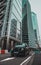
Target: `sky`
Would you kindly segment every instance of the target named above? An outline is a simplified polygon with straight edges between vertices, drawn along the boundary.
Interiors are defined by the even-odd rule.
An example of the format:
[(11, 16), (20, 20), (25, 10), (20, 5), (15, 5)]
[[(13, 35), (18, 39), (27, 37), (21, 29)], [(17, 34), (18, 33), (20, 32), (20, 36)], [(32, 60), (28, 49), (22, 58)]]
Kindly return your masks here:
[(39, 29), (40, 39), (41, 37), (41, 0), (29, 0), (29, 1), (31, 5), (31, 10), (37, 14), (38, 25)]

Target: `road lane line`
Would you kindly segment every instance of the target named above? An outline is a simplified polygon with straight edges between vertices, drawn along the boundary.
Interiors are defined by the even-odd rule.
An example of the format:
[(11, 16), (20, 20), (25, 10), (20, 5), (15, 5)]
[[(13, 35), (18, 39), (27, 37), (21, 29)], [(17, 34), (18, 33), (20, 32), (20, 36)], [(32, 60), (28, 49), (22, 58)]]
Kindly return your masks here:
[(10, 58), (7, 58), (0, 61), (1, 62), (2, 62), (10, 60), (15, 59), (14, 57)]
[(32, 57), (30, 56), (19, 65), (23, 65), (25, 62), (29, 62), (29, 59)]

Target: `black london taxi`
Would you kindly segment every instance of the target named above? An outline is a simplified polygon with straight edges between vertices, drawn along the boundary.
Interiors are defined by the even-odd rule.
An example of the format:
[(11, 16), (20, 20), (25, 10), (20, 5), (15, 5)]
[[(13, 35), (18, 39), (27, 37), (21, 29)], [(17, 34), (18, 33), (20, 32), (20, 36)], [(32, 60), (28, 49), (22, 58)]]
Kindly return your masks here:
[(15, 46), (11, 51), (11, 56), (21, 56), (19, 55), (26, 56), (28, 53), (29, 55), (29, 48), (27, 44), (28, 43), (19, 43), (21, 44), (16, 44)]

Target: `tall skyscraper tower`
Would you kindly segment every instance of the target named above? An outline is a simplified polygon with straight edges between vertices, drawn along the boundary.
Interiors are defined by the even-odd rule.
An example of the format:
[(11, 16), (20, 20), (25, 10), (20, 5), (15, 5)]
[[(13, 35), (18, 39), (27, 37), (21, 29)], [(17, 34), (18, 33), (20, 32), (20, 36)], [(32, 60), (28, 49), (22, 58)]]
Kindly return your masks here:
[(38, 25), (37, 17), (36, 13), (32, 12), (31, 13), (32, 17), (32, 21), (33, 29), (35, 34), (36, 44), (39, 44), (40, 38)]
[(7, 2), (6, 7), (6, 9), (4, 18), (4, 22), (2, 28), (2, 29), (1, 33), (2, 31), (1, 36), (1, 41), (2, 45), (1, 45), (3, 49), (7, 49), (7, 48), (11, 49), (15, 44), (15, 43), (20, 42), (22, 42), (22, 0), (7, 0), (6, 4)]
[(35, 37), (32, 24), (31, 12), (31, 8), (30, 4), (28, 0), (23, 0), (22, 3), (23, 3), (22, 6), (22, 41), (28, 44), (29, 47), (35, 48), (36, 47), (35, 45), (36, 41), (35, 43)]

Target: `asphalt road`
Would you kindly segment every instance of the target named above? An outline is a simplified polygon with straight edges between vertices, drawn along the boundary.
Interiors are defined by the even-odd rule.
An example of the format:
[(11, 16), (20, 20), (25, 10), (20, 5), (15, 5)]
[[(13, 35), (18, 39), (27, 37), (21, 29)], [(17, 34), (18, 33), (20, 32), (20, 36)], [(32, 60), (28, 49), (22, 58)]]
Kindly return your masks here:
[[(24, 57), (10, 57), (10, 53), (9, 55), (4, 54), (6, 55), (1, 55), (0, 58), (0, 65), (20, 65), (24, 60), (28, 58), (28, 56)], [(32, 64), (33, 65), (41, 65), (41, 54), (35, 54), (34, 60)], [(4, 60), (3, 62), (4, 58), (5, 60), (5, 62)], [(8, 60), (6, 60), (6, 59), (10, 59)]]
[(35, 54), (34, 60), (32, 64), (33, 65), (41, 65), (41, 54)]
[[(5, 54), (6, 55), (1, 55), (0, 58), (0, 65), (20, 65), (23, 61), (29, 57), (30, 56), (22, 57), (10, 57), (10, 54), (9, 56)], [(10, 60), (7, 60), (8, 59)], [(4, 62), (4, 60), (5, 60), (5, 61)]]
[(11, 54), (9, 53), (5, 54), (0, 54), (0, 61), (11, 56)]

